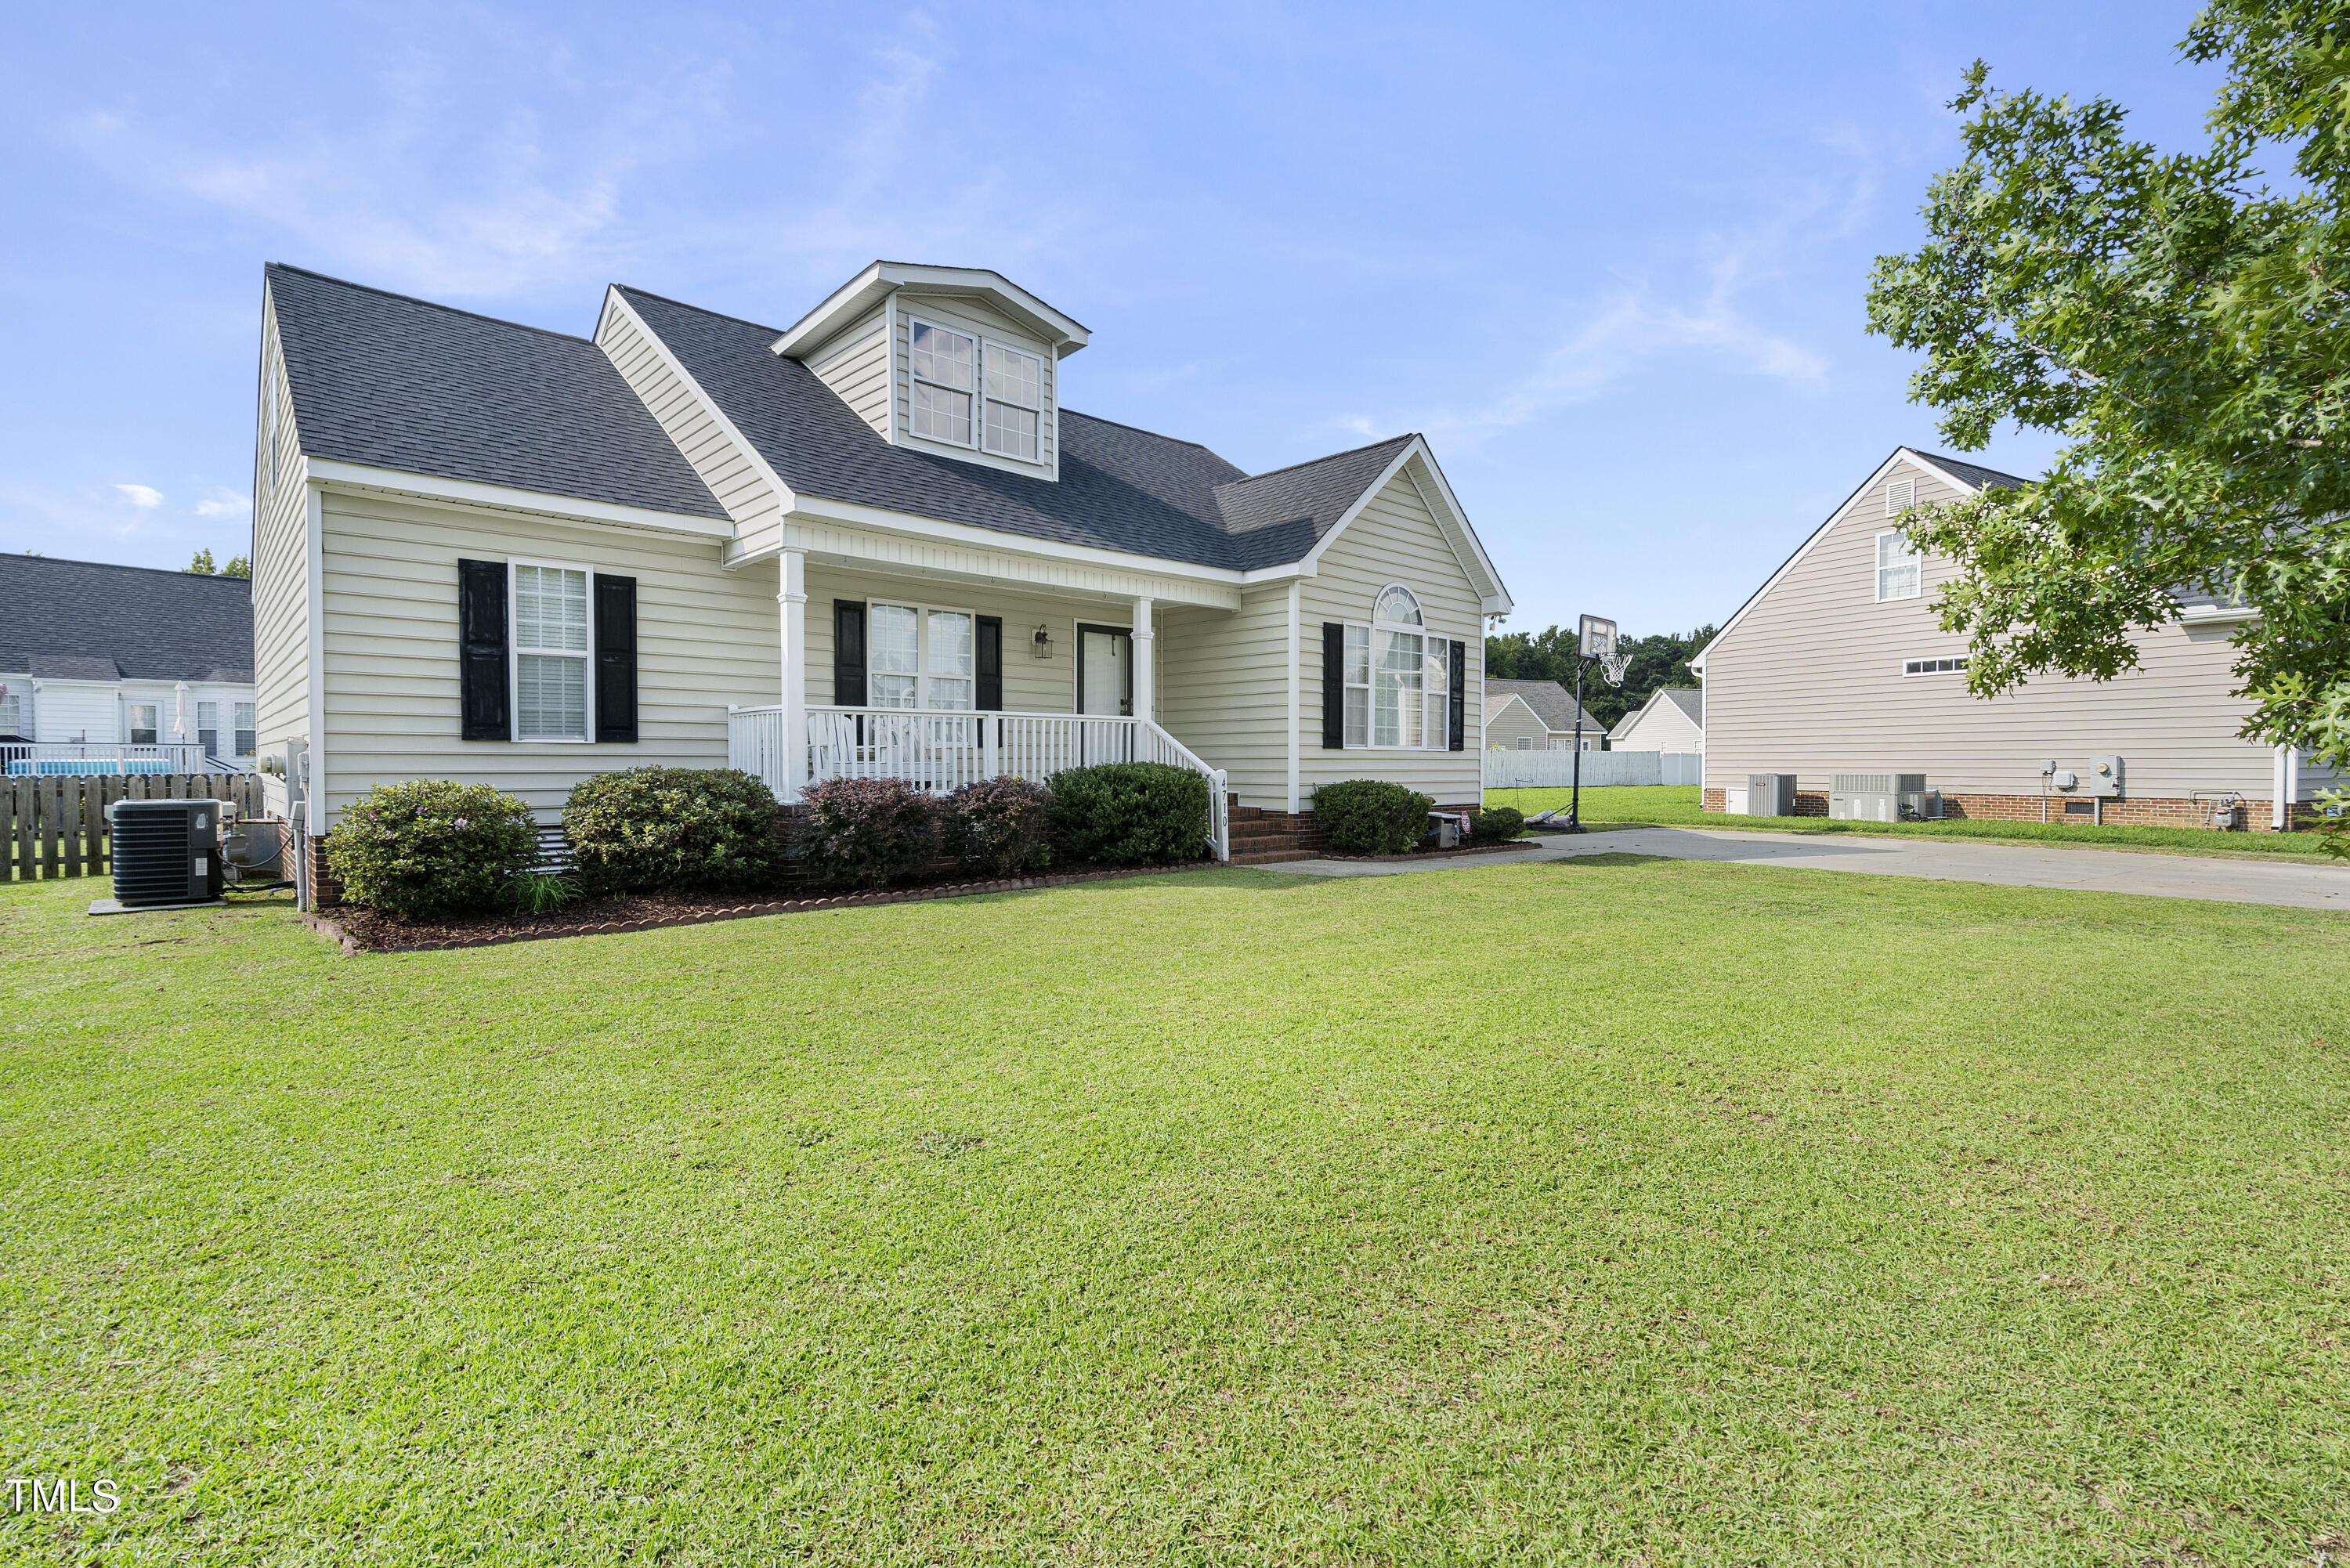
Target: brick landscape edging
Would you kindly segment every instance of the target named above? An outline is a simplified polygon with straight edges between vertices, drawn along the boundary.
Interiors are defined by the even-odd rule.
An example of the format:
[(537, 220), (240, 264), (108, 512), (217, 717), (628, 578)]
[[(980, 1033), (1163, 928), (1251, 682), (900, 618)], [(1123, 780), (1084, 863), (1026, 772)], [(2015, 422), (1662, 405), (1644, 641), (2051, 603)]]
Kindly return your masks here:
[(338, 922), (316, 912), (300, 912), (301, 922), (340, 944), (346, 954), (393, 954), (486, 947), (517, 942), (629, 932), (754, 917), (901, 903), (1055, 887), (1108, 879), (1217, 868), (1220, 863), (1206, 861), (1152, 867), (1118, 868), (807, 898), (766, 900), (679, 915), (655, 916), (545, 930), (510, 930), (451, 940), (368, 947)]

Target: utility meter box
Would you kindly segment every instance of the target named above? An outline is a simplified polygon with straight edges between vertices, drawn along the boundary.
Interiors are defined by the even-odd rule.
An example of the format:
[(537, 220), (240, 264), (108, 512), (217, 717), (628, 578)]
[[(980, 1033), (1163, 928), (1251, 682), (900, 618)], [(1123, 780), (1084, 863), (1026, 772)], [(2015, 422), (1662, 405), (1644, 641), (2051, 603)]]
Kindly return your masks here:
[(1763, 816), (1791, 816), (1795, 815), (1796, 774), (1749, 774), (1746, 795), (1746, 815)]
[(2086, 778), (2085, 793), (2092, 796), (2119, 798), (2124, 793), (2124, 759), (2118, 755), (2100, 755), (2093, 758)]

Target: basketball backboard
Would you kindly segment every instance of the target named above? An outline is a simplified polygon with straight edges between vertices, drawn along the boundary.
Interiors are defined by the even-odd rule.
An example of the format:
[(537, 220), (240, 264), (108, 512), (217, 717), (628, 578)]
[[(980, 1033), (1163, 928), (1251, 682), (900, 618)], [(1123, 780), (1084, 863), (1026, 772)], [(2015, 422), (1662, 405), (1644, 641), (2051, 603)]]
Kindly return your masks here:
[(1617, 624), (1612, 620), (1590, 615), (1580, 617), (1579, 638), (1579, 653), (1585, 657), (1607, 657), (1616, 652)]

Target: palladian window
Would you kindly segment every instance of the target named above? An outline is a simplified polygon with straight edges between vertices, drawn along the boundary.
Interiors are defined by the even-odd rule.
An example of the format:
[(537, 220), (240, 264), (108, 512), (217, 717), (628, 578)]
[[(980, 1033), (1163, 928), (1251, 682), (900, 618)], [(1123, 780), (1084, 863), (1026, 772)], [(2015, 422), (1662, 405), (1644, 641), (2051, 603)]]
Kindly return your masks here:
[(1375, 597), (1371, 625), (1347, 624), (1344, 639), (1344, 744), (1349, 747), (1443, 750), (1448, 743), (1451, 642), (1427, 634), (1421, 607), (1415, 595), (1402, 585), (1389, 585)]

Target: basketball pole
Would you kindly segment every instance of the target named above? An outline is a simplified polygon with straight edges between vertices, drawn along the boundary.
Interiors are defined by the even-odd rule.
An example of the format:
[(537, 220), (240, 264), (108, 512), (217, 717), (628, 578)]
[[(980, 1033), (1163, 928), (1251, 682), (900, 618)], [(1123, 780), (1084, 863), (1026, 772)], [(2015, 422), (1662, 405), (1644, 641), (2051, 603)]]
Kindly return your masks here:
[(1579, 650), (1575, 691), (1576, 717), (1574, 736), (1574, 755), (1572, 764), (1572, 790), (1569, 820), (1564, 831), (1570, 834), (1580, 834), (1586, 832), (1579, 820), (1579, 778), (1584, 712), (1583, 705), (1585, 675), (1589, 663), (1589, 657)]

